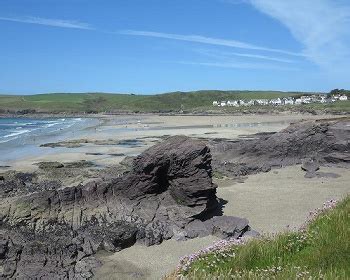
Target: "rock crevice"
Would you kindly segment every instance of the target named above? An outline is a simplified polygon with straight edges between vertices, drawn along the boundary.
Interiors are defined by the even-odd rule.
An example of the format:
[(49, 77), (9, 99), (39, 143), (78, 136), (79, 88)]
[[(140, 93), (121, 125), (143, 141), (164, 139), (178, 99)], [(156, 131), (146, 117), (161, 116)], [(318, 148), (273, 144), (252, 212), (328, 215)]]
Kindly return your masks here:
[(3, 267), (3, 277), (24, 278), (32, 275), (49, 278), (90, 278), (98, 262), (93, 256), (99, 250), (118, 251), (137, 242), (149, 245), (157, 244), (168, 238), (183, 239), (212, 234), (224, 237), (240, 236), (250, 229), (247, 220), (233, 217), (214, 217), (205, 221), (204, 217), (219, 206), (216, 194), (216, 186), (212, 181), (211, 154), (206, 143), (181, 136), (175, 136), (150, 148), (135, 158), (130, 171), (117, 178), (91, 180), (84, 184), (63, 188), (57, 182), (36, 182), (34, 174), (9, 174), (0, 181), (0, 218), (1, 224), (0, 263)]

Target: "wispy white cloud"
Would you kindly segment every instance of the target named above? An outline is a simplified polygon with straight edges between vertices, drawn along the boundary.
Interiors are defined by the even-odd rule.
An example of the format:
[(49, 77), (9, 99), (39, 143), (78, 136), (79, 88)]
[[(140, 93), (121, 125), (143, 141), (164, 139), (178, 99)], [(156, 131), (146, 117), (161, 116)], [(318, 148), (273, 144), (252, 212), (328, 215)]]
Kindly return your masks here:
[(186, 35), (166, 33), (148, 31), (132, 30), (124, 30), (117, 32), (120, 34), (136, 36), (154, 37), (159, 38), (184, 41), (213, 45), (230, 47), (244, 49), (264, 51), (279, 53), (286, 55), (299, 56), (303, 56), (303, 54), (288, 51), (284, 50), (264, 47), (258, 46), (244, 42), (233, 40), (224, 39), (207, 37), (199, 35)]
[(250, 0), (250, 3), (257, 9), (282, 23), (291, 33), (304, 47), (304, 52), (305, 56), (315, 63), (327, 69), (338, 68), (346, 62), (347, 68), (350, 61), (350, 6), (348, 1), (330, 0), (286, 0), (282, 1), (272, 0)]
[(287, 63), (296, 63), (296, 61), (294, 60), (272, 56), (262, 55), (259, 54), (245, 53), (229, 52), (214, 50), (196, 49), (195, 52), (211, 57), (219, 59), (223, 59), (228, 60), (226, 59), (231, 59), (234, 57), (238, 57), (251, 59), (258, 60), (264, 60), (276, 62)]
[(15, 17), (0, 17), (0, 20), (7, 21), (18, 22), (22, 23), (35, 24), (50, 26), (56, 27), (67, 28), (79, 29), (92, 30), (94, 29), (90, 24), (82, 22), (69, 20), (56, 19), (52, 19), (36, 17), (23, 17), (19, 18)]
[(180, 64), (193, 65), (204, 66), (213, 67), (226, 68), (247, 69), (257, 69), (274, 70), (293, 71), (298, 70), (297, 68), (293, 67), (286, 67), (273, 64), (256, 63), (234, 62), (205, 62), (183, 61), (176, 61), (174, 62)]

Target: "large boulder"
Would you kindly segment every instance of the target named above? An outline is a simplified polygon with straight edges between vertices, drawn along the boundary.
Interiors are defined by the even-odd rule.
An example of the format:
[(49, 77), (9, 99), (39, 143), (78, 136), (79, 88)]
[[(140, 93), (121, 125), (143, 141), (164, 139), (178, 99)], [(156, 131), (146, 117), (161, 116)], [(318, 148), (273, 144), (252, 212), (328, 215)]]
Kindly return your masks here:
[[(311, 158), (313, 163), (307, 163), (303, 165), (307, 169), (317, 169), (317, 162), (322, 165), (326, 165), (335, 164), (342, 167), (349, 167), (350, 159), (350, 118), (311, 121), (303, 121), (292, 124), (282, 131), (275, 133), (261, 133), (251, 136), (250, 139), (240, 139), (233, 141), (211, 141), (210, 146), (214, 157), (213, 165), (215, 169), (228, 176), (243, 176), (260, 172), (264, 172), (268, 171), (272, 168), (278, 168), (302, 163), (302, 162)], [(307, 172), (312, 175), (316, 170)]]
[(217, 207), (216, 192), (216, 185), (212, 183), (211, 153), (209, 149), (204, 142), (196, 141), (184, 136), (174, 136), (161, 143), (150, 148), (134, 159), (132, 171), (126, 176), (124, 181), (128, 182), (124, 188), (124, 193), (131, 199), (143, 197), (152, 194), (159, 194), (167, 191), (177, 204), (192, 208), (194, 215), (199, 215), (213, 208)]
[(232, 217), (212, 218), (207, 222), (202, 222), (219, 206), (216, 194), (216, 186), (212, 181), (211, 155), (206, 143), (181, 136), (174, 136), (147, 150), (133, 160), (130, 170), (121, 177), (96, 179), (76, 186), (63, 188), (58, 183), (38, 181), (33, 174), (5, 174), (0, 181), (0, 239), (0, 266), (4, 267), (1, 277), (14, 278), (37, 277), (57, 279), (69, 278), (76, 279), (84, 279), (92, 276), (92, 269), (99, 265), (93, 256), (98, 250), (117, 251), (139, 242), (149, 245), (157, 244), (168, 238), (184, 239), (213, 234), (225, 237), (239, 237), (249, 229), (247, 220)]

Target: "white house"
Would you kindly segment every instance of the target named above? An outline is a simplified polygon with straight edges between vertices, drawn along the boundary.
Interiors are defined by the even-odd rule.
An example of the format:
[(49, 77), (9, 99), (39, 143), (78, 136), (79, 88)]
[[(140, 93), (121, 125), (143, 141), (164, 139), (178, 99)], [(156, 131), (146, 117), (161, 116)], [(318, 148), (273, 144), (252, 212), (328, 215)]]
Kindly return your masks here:
[(319, 95), (316, 95), (314, 94), (310, 96), (310, 99), (309, 99), (311, 103), (315, 103), (319, 101)]
[(324, 96), (320, 96), (320, 103), (326, 103), (327, 101), (326, 97), (327, 98), (328, 97)]
[(279, 98), (275, 99), (270, 100), (270, 104), (278, 106), (276, 105), (282, 105), (282, 100)]
[(301, 96), (301, 98), (300, 98), (303, 104), (308, 104), (312, 102), (312, 97), (310, 96)]
[(251, 106), (254, 105), (254, 100), (250, 100), (246, 102), (247, 106)]
[(301, 98), (297, 98), (297, 100), (296, 98), (294, 104), (297, 105), (303, 104), (302, 103), (302, 99)]
[(349, 98), (345, 95), (343, 95), (339, 97), (339, 100), (342, 101), (347, 101), (348, 99)]
[(294, 104), (294, 100), (290, 98), (287, 98), (283, 100), (284, 105), (293, 105)]
[(227, 106), (230, 106), (239, 107), (238, 101), (236, 100), (232, 100), (234, 101), (227, 101)]
[(250, 101), (243, 100), (239, 100), (239, 104), (243, 106), (249, 106), (254, 105), (254, 100), (248, 100)]
[(255, 104), (260, 105), (268, 105), (269, 104), (269, 100), (267, 99), (257, 99), (256, 101), (255, 99)]
[(218, 106), (219, 105), (218, 101), (213, 101), (213, 106)]
[(221, 101), (220, 103), (220, 107), (221, 105), (222, 107), (226, 106), (226, 101)]

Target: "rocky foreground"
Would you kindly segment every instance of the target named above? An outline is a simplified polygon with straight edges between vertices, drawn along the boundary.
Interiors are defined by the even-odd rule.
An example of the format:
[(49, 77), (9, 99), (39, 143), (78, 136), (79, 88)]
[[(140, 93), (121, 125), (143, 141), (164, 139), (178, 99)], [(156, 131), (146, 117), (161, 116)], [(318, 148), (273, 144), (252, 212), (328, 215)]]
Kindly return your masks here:
[(349, 167), (350, 163), (350, 118), (342, 118), (328, 120), (306, 121), (298, 122), (277, 133), (261, 133), (249, 136), (243, 139), (231, 140), (227, 140), (218, 139), (209, 141), (213, 157), (213, 169), (223, 175), (231, 177), (240, 176), (244, 176), (261, 172), (267, 172), (275, 168), (299, 164), (303, 164), (303, 169), (307, 172), (306, 177), (331, 177), (334, 175), (318, 172), (317, 171), (320, 165), (329, 166)]
[[(94, 257), (95, 252), (102, 250), (114, 252), (139, 242), (149, 245), (157, 244), (166, 239), (175, 238), (180, 240), (213, 234), (223, 237), (238, 237), (251, 232), (247, 220), (234, 217), (216, 216), (220, 211), (220, 202), (216, 196), (216, 186), (212, 181), (211, 154), (206, 144), (186, 137), (176, 136), (150, 148), (133, 160), (132, 170), (119, 177), (107, 179), (96, 179), (76, 186), (63, 188), (58, 181), (37, 180), (37, 174), (9, 173), (0, 177), (0, 260), (2, 277), (21, 279), (32, 277), (51, 279), (82, 279), (92, 277), (94, 268), (99, 267), (99, 263)], [(54, 168), (63, 168), (60, 164)]]
[(80, 163), (68, 172), (68, 166), (58, 163), (43, 164), (40, 168), (54, 170), (55, 176), (50, 178), (51, 171), (42, 176), (41, 170), (35, 173), (24, 173), (8, 172), (0, 176), (0, 273), (3, 278), (27, 279), (31, 277), (55, 279), (84, 279), (92, 277), (95, 269), (100, 265), (94, 254), (100, 250), (115, 252), (138, 242), (148, 245), (158, 244), (164, 240), (172, 238), (179, 240), (214, 234), (224, 238), (255, 234), (250, 228), (247, 220), (235, 217), (221, 216), (222, 201), (216, 196), (216, 186), (212, 181), (212, 164), (215, 171), (230, 177), (238, 177), (282, 167), (301, 163), (307, 177), (320, 176), (333, 176), (318, 171), (319, 165), (332, 165), (349, 167), (350, 159), (350, 119), (340, 119), (324, 121), (309, 121), (293, 124), (283, 131), (276, 133), (257, 134), (245, 139), (232, 140), (218, 139), (206, 141), (198, 141), (182, 136), (171, 137), (147, 150), (133, 160), (130, 169), (114, 168), (102, 171), (99, 178), (91, 179), (87, 182), (67, 187), (56, 177), (70, 175), (78, 176), (87, 162)]

